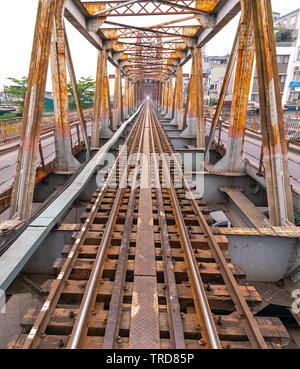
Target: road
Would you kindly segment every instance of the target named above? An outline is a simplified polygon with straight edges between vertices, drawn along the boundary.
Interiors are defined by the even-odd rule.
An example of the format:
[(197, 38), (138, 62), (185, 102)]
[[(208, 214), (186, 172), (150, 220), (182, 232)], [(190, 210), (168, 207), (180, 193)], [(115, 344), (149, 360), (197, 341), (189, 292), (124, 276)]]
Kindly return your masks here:
[[(5, 149), (8, 145), (3, 146), (0, 150), (0, 155), (1, 159), (0, 164), (0, 192), (2, 192), (8, 188), (13, 184), (16, 168), (17, 157), (18, 153), (18, 145), (9, 144), (13, 146), (10, 151), (1, 152), (1, 150)], [(54, 136), (53, 132), (42, 134), (41, 142), (45, 164), (46, 164), (54, 160), (55, 156), (55, 149)], [(72, 141), (73, 145), (77, 145), (78, 141), (77, 132), (76, 126), (72, 125), (71, 128)], [(87, 123), (87, 129), (89, 135), (91, 132), (91, 123), (89, 120)], [(80, 128), (79, 127), (80, 136), (81, 142), (83, 139)], [(40, 155), (38, 159), (38, 164), (41, 162)]]

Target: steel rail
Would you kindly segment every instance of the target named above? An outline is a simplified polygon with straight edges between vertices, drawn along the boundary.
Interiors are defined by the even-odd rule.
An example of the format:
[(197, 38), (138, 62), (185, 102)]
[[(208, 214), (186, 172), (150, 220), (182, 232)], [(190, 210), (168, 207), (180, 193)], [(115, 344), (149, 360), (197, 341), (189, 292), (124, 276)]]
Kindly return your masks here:
[[(185, 224), (173, 183), (169, 171), (165, 168), (169, 167), (163, 154), (162, 158), (165, 177), (168, 182), (169, 190), (174, 211), (178, 226), (179, 226), (181, 239), (184, 246), (184, 250), (189, 268), (188, 271), (192, 281), (192, 287), (195, 298), (195, 305), (198, 317), (199, 317), (202, 328), (202, 335), (203, 343), (206, 344), (209, 348), (216, 349), (220, 349), (221, 345), (215, 324), (211, 311), (206, 293), (194, 254), (188, 233)], [(157, 118), (153, 110), (151, 110), (152, 118), (155, 128), (155, 134), (160, 154), (164, 153), (162, 145), (162, 136), (159, 135), (157, 127)]]
[[(104, 338), (102, 349), (113, 349), (118, 330), (120, 326), (121, 308), (120, 306), (122, 301), (123, 293), (123, 286), (126, 274), (126, 263), (128, 259), (128, 246), (130, 235), (130, 226), (136, 201), (136, 183), (139, 170), (139, 166), (136, 165), (133, 175), (130, 194), (125, 219), (124, 227), (118, 260), (118, 263), (115, 276), (112, 294), (110, 301)], [(144, 113), (140, 139), (138, 150), (137, 163), (139, 162), (141, 154), (141, 149), (143, 137), (143, 133), (145, 126), (145, 115)]]
[[(193, 206), (200, 225), (206, 237), (211, 251), (216, 261), (220, 267), (220, 269), (224, 282), (230, 293), (236, 308), (241, 325), (244, 326), (246, 333), (253, 348), (267, 349), (268, 348), (256, 321), (251, 312), (247, 304), (231, 271), (228, 266), (224, 256), (209, 226), (206, 221), (204, 216), (200, 209), (191, 189), (184, 176), (176, 157), (174, 161), (183, 179), (185, 189), (188, 191)], [(158, 122), (156, 114), (153, 112), (156, 122), (156, 124), (160, 131), (160, 137), (163, 137), (166, 144), (171, 152), (173, 151), (169, 142), (161, 126)]]
[(57, 303), (64, 288), (68, 278), (77, 259), (80, 249), (83, 244), (90, 227), (93, 223), (107, 187), (114, 173), (114, 171), (127, 143), (131, 140), (136, 130), (132, 129), (123, 146), (111, 170), (109, 175), (100, 192), (92, 208), (90, 216), (86, 220), (74, 244), (71, 249), (67, 259), (62, 268), (57, 278), (54, 282), (47, 298), (23, 346), (23, 349), (31, 349), (36, 347), (39, 343), (40, 339), (44, 337), (46, 328)]
[(156, 183), (156, 190), (158, 206), (158, 212), (160, 228), (161, 229), (162, 249), (164, 260), (166, 281), (167, 285), (167, 290), (168, 310), (170, 318), (170, 336), (176, 349), (186, 349), (185, 345), (183, 328), (180, 307), (176, 285), (175, 273), (174, 272), (170, 243), (165, 211), (163, 201), (163, 197), (160, 184), (159, 169), (155, 151), (155, 144), (152, 126), (150, 123), (150, 131), (153, 156), (153, 165), (154, 176)]
[[(82, 300), (72, 332), (68, 344), (68, 349), (75, 349), (82, 348), (88, 331), (88, 324), (96, 298), (100, 280), (104, 257), (106, 253), (108, 243), (109, 243), (118, 213), (120, 203), (124, 190), (123, 185), (126, 178), (127, 180), (127, 170), (125, 170), (119, 183), (119, 187), (117, 191), (105, 230), (97, 254)], [(138, 136), (141, 130), (137, 129), (135, 135), (133, 143), (130, 152), (132, 155), (139, 137), (139, 150), (141, 146), (142, 135)], [(144, 114), (144, 110), (141, 113), (142, 116)], [(136, 123), (137, 125), (139, 122), (139, 118)]]

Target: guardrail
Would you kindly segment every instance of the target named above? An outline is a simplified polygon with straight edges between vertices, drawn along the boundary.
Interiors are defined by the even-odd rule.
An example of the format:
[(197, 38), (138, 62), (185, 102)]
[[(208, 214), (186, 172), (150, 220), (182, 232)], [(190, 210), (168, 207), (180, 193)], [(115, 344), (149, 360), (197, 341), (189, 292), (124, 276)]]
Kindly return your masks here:
[[(299, 116), (295, 117), (284, 117), (284, 122), (286, 137), (290, 142), (296, 142), (300, 143), (300, 117)], [(261, 134), (260, 115), (254, 115), (246, 117), (246, 129), (257, 134)], [(230, 113), (226, 112), (220, 116), (218, 125), (225, 123), (229, 125), (230, 117)], [(213, 114), (209, 113), (205, 116), (208, 118), (213, 118)]]
[[(22, 117), (13, 118), (7, 119), (3, 119), (2, 120), (0, 116), (0, 146), (6, 144), (11, 143), (16, 141), (20, 138), (22, 123)], [(50, 114), (44, 114), (41, 127), (41, 134), (46, 133), (54, 129), (55, 125), (54, 120), (54, 114), (52, 113)], [(69, 113), (70, 123), (72, 123), (77, 120), (77, 112), (75, 111)], [(85, 115), (88, 115), (91, 111), (91, 109), (86, 109), (84, 112)]]

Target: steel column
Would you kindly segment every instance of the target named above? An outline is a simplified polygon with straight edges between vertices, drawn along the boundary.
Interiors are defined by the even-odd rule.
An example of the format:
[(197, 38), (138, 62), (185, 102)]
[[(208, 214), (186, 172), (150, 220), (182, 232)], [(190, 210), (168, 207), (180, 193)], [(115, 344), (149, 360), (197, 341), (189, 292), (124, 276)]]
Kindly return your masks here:
[(101, 115), (102, 96), (102, 91), (104, 75), (105, 53), (104, 49), (97, 52), (98, 54), (97, 65), (96, 80), (94, 100), (93, 118), (92, 123), (92, 128), (91, 143), (92, 147), (96, 148), (100, 148), (100, 137)]
[(128, 92), (128, 107), (129, 115), (133, 114), (134, 108), (133, 98), (134, 94), (133, 88), (133, 84), (132, 80), (129, 79), (128, 84), (129, 91)]
[(178, 126), (178, 129), (182, 129), (183, 117), (183, 83), (182, 66), (178, 65), (177, 64), (176, 71), (177, 69), (175, 96), (174, 119), (172, 120), (170, 124), (174, 124)]
[(280, 89), (275, 38), (273, 24), (272, 10), (270, 1), (262, 0), (253, 0), (251, 3), (253, 11), (257, 72), (259, 91), (260, 110), (263, 152), (266, 182), (270, 220), (272, 225), (283, 226), (288, 222), (293, 222), (293, 209), (288, 162), (288, 152), (283, 120), (283, 114), (281, 102)]
[(124, 78), (124, 86), (123, 103), (123, 115), (125, 120), (128, 118), (129, 114), (129, 82), (127, 74)]
[(192, 70), (191, 72), (187, 114), (186, 123), (187, 126), (180, 136), (183, 137), (196, 137), (196, 144), (197, 148), (205, 148), (205, 128), (204, 105), (204, 94), (203, 79), (202, 56), (202, 50), (199, 48), (193, 47), (191, 48), (192, 58)]
[[(76, 78), (74, 67), (73, 65), (71, 53), (67, 36), (66, 31), (65, 31), (64, 35), (65, 39), (66, 55), (67, 64), (70, 78), (74, 95), (74, 97), (77, 109), (80, 125), (86, 148), (86, 159), (88, 160), (90, 157), (90, 147), (87, 133), (86, 124), (83, 113), (80, 96)], [(80, 144), (80, 139), (78, 141)]]
[(215, 112), (211, 123), (211, 127), (205, 152), (205, 161), (208, 162), (209, 160), (209, 154), (210, 148), (214, 138), (217, 125), (219, 121), (220, 116), (223, 105), (228, 87), (236, 60), (238, 48), (240, 31), (240, 23), (239, 23), (229, 59), (228, 62), (224, 78), (222, 85), (220, 94)]
[(54, 167), (56, 171), (71, 172), (76, 170), (81, 165), (74, 157), (72, 151), (71, 133), (69, 115), (67, 76), (66, 55), (65, 36), (64, 23), (62, 11), (59, 7), (56, 10), (55, 19), (55, 23), (52, 42), (51, 53), (51, 67), (52, 77), (53, 95), (55, 119), (56, 128), (55, 131), (55, 142), (56, 154), (54, 162)]
[(120, 68), (116, 66), (115, 73), (115, 82), (114, 91), (113, 110), (113, 123), (112, 128), (116, 131), (121, 121), (121, 77)]
[(171, 119), (172, 117), (172, 112), (173, 94), (173, 77), (171, 76), (169, 76), (168, 89), (168, 95), (167, 106), (166, 119)]
[(212, 172), (215, 173), (227, 173), (240, 175), (239, 174), (245, 172), (245, 163), (242, 157), (246, 118), (247, 112), (248, 98), (250, 87), (253, 65), (255, 49), (254, 44), (254, 36), (251, 5), (249, 1), (241, 1), (242, 6), (241, 23), (236, 69), (230, 120), (230, 123), (228, 131), (228, 138), (225, 156), (213, 167)]
[(57, 1), (49, 0), (39, 0), (33, 42), (26, 95), (25, 99), (23, 116), (16, 170), (16, 176), (14, 182), (10, 213), (10, 218), (17, 215), (21, 220), (29, 218), (31, 214), (38, 152), (39, 148), (40, 128), (42, 119), (44, 99), (51, 43), (55, 12)]

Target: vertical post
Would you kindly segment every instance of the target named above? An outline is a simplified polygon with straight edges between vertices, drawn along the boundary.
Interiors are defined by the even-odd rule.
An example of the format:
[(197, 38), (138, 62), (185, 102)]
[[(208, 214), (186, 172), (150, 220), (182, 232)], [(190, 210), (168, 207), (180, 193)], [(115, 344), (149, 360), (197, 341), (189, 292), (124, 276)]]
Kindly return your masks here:
[(129, 78), (129, 86), (128, 84), (129, 90), (129, 97), (128, 95), (129, 101), (128, 106), (130, 116), (132, 114), (133, 114), (134, 107), (133, 100), (133, 93), (134, 95), (133, 86), (133, 80), (132, 82)]
[(182, 128), (180, 129), (182, 130), (186, 128), (187, 119), (187, 115), (189, 107), (190, 92), (191, 84), (191, 79), (190, 77), (188, 85), (187, 94), (186, 98), (184, 111), (183, 116)]
[(121, 121), (121, 88), (120, 90), (121, 84), (121, 79), (120, 68), (116, 66), (115, 73), (115, 80), (114, 91), (113, 110), (113, 122), (112, 126), (113, 130), (117, 130), (119, 125)]
[(110, 124), (108, 124), (112, 121), (111, 114), (110, 105), (109, 84), (107, 65), (108, 54), (108, 50), (105, 50), (104, 55), (104, 65), (102, 85), (102, 90), (101, 109), (100, 120), (101, 118), (100, 131), (100, 136), (103, 137), (108, 138), (113, 136), (113, 133), (109, 127)]
[(124, 79), (125, 82), (124, 87), (124, 99), (123, 104), (124, 118), (125, 120), (128, 119), (129, 115), (129, 80), (127, 74)]
[(90, 159), (90, 147), (86, 128), (86, 124), (83, 113), (77, 82), (74, 68), (72, 60), (71, 53), (67, 36), (66, 31), (64, 32), (66, 51), (66, 56), (68, 69), (71, 82), (73, 91), (79, 119), (80, 125), (86, 148), (86, 159)]
[(168, 87), (168, 93), (167, 106), (166, 119), (171, 119), (172, 117), (172, 112), (173, 94), (173, 78), (170, 74), (169, 78)]
[(219, 119), (225, 98), (228, 87), (232, 74), (236, 59), (238, 49), (238, 45), (240, 30), (240, 22), (239, 24), (234, 41), (231, 52), (228, 62), (220, 94), (215, 112), (212, 120), (211, 127), (205, 152), (205, 161), (208, 162), (209, 158), (209, 152), (212, 142), (214, 138), (215, 132)]
[(205, 128), (204, 105), (204, 90), (203, 81), (202, 58), (202, 50), (199, 48), (193, 47), (191, 48), (192, 58), (192, 68), (190, 80), (189, 102), (188, 107), (186, 122), (187, 127), (185, 129), (180, 135), (182, 137), (196, 137), (196, 144), (197, 148), (205, 148)]
[(51, 0), (39, 0), (34, 35), (25, 101), (22, 123), (22, 127), (17, 162), (16, 175), (13, 188), (10, 217), (18, 216), (21, 220), (30, 218), (31, 213), (35, 179), (40, 132), (40, 127), (42, 119), (43, 105), (46, 83), (51, 43), (51, 39), (54, 21), (55, 10), (56, 2)]
[(293, 223), (293, 209), (288, 162), (288, 152), (283, 121), (283, 114), (280, 93), (280, 86), (276, 50), (276, 46), (273, 25), (272, 10), (270, 1), (262, 0), (252, 0), (251, 4), (253, 11), (253, 18), (255, 39), (257, 71), (259, 91), (260, 110), (262, 137), (263, 153), (270, 220), (272, 225), (283, 226), (287, 223)]
[(71, 142), (71, 132), (69, 116), (68, 96), (67, 77), (66, 55), (64, 23), (63, 18), (62, 9), (57, 8), (55, 16), (55, 24), (52, 43), (51, 54), (51, 68), (52, 76), (53, 96), (56, 128), (55, 131), (55, 140), (56, 156), (54, 162), (54, 167), (56, 171), (71, 172), (76, 170), (81, 164), (73, 157)]
[(164, 84), (164, 90), (163, 105), (163, 109), (162, 113), (164, 116), (167, 112), (168, 102), (168, 81), (165, 81)]
[(176, 83), (175, 96), (175, 101), (174, 118), (170, 124), (174, 124), (178, 126), (178, 129), (182, 129), (183, 119), (183, 83), (182, 66), (178, 65), (177, 65), (176, 69), (177, 69)]
[(94, 148), (100, 148), (100, 137), (101, 117), (101, 113), (103, 94), (102, 92), (103, 88), (104, 71), (105, 59), (105, 51), (101, 49), (98, 53), (97, 65), (96, 80), (94, 100), (93, 117), (92, 123), (91, 146)]
[(197, 101), (196, 106), (197, 115), (196, 126), (196, 144), (197, 148), (205, 148), (205, 127), (204, 104), (204, 95), (203, 74), (203, 70), (202, 49), (200, 48), (196, 48), (194, 49), (196, 65), (195, 67), (196, 71), (195, 77), (196, 85), (196, 97)]
[(247, 112), (248, 98), (250, 87), (253, 65), (255, 49), (254, 35), (252, 15), (252, 10), (250, 2), (242, 0), (242, 8), (240, 34), (237, 55), (237, 60), (231, 111), (226, 152), (225, 156), (213, 167), (212, 172), (217, 173), (229, 173), (238, 175), (245, 171), (245, 163), (242, 157), (246, 118)]

